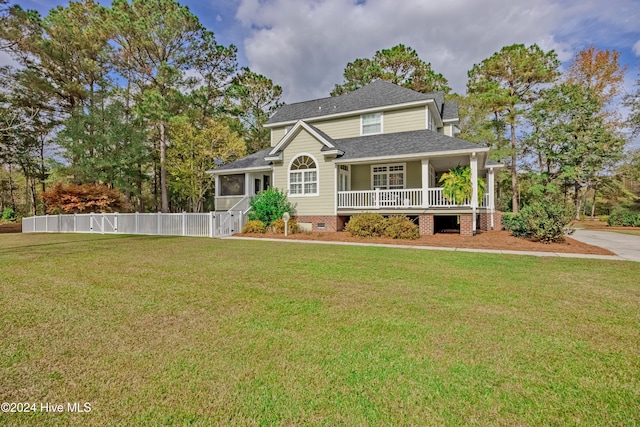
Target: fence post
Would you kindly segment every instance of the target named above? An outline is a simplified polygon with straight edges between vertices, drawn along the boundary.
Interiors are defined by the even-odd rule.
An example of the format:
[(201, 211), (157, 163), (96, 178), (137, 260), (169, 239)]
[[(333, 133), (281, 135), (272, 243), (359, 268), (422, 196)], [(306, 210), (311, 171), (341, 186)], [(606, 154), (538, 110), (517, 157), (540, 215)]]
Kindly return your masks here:
[(377, 188), (375, 190), (375, 207), (378, 208), (380, 207), (380, 190), (381, 189)]
[(105, 215), (106, 214), (102, 213), (101, 220), (101, 225), (102, 231), (101, 229), (101, 234), (104, 234), (105, 230), (105, 225), (104, 227), (105, 219)]
[(116, 212), (114, 218), (114, 233), (118, 233), (118, 212)]
[(184, 210), (182, 213), (182, 231), (181, 229), (182, 234), (180, 235), (185, 236), (186, 236), (186, 213)]
[(135, 212), (135, 234), (138, 234), (139, 230), (139, 224), (138, 226), (139, 217), (139, 213), (137, 212)]
[(73, 230), (73, 232), (77, 232), (77, 213), (74, 213)]
[(47, 213), (45, 216), (45, 232), (48, 232), (48, 219), (49, 215)]
[(215, 215), (213, 211), (210, 211), (209, 216), (209, 237), (212, 238), (214, 237), (214, 223)]
[(94, 233), (93, 232), (94, 215), (92, 211), (90, 214), (90, 233)]
[(161, 221), (162, 213), (160, 212), (158, 212), (157, 217), (157, 235), (161, 235)]

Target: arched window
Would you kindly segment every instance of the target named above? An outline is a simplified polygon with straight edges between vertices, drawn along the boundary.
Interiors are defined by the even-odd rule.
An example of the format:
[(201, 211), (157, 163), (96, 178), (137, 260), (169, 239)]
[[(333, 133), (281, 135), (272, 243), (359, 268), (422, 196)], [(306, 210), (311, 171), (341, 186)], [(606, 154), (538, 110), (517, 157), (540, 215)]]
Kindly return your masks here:
[(291, 162), (289, 173), (289, 195), (318, 195), (318, 175), (317, 166), (315, 160), (309, 156), (305, 155), (300, 155)]

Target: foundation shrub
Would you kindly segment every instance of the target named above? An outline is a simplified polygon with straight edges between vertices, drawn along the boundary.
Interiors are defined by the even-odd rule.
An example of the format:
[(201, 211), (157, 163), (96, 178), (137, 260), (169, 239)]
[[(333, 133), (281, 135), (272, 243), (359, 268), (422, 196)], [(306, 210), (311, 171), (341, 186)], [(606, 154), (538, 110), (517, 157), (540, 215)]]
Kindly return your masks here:
[(346, 225), (345, 230), (355, 237), (360, 237), (364, 238), (371, 237), (379, 237), (383, 235), (387, 227), (388, 221), (387, 219), (380, 215), (375, 213), (365, 213), (352, 216)]
[(419, 237), (419, 227), (407, 217), (403, 215), (399, 215), (397, 216), (392, 216), (387, 219), (387, 226), (384, 232), (384, 236), (394, 239), (403, 239), (414, 240)]
[(250, 220), (246, 223), (242, 229), (242, 233), (244, 234), (249, 233), (263, 233), (266, 231), (266, 227), (264, 223), (262, 221), (254, 219), (255, 220)]

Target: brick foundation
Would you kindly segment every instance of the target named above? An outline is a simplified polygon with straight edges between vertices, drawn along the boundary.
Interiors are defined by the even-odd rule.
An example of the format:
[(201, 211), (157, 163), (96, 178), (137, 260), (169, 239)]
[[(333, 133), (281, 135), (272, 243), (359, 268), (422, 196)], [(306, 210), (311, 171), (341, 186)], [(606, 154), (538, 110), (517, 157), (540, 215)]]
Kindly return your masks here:
[(467, 236), (472, 236), (474, 235), (473, 224), (473, 215), (471, 214), (461, 214), (460, 217), (460, 235)]
[(418, 219), (419, 227), (419, 231), (420, 235), (431, 235), (435, 234), (435, 223), (433, 214), (421, 214)]
[(348, 217), (342, 216), (295, 216), (294, 219), (299, 223), (311, 223), (312, 227), (312, 231), (325, 232), (331, 232), (340, 231), (343, 229)]
[[(479, 226), (480, 230), (485, 230), (483, 231), (491, 230), (491, 223), (490, 221), (491, 217), (491, 213), (480, 213), (479, 216)], [(502, 213), (501, 211), (494, 211), (493, 215), (494, 219), (494, 230), (501, 230), (503, 229), (501, 221)]]

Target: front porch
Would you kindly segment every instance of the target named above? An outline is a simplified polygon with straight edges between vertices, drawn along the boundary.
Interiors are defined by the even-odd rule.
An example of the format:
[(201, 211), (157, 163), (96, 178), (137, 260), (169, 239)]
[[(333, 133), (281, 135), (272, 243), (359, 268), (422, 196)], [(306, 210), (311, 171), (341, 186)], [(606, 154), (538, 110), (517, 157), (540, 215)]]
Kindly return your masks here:
[[(443, 188), (407, 189), (378, 189), (372, 190), (348, 191), (338, 191), (337, 196), (337, 210), (356, 210), (389, 209), (408, 210), (417, 209), (422, 210), (432, 208), (472, 208), (471, 199), (465, 200), (462, 204), (458, 204), (446, 197), (443, 192)], [(488, 191), (478, 203), (478, 208), (491, 208), (491, 195)]]

